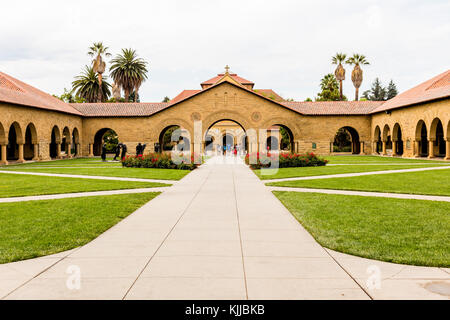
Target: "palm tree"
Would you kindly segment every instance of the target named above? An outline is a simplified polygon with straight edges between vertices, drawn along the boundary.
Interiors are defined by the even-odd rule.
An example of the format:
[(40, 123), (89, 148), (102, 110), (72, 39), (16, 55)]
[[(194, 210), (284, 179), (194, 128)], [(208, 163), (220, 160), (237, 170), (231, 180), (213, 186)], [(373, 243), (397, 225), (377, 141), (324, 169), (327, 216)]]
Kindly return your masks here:
[(343, 100), (343, 80), (345, 80), (345, 70), (343, 66), (342, 67), (342, 63), (345, 63), (346, 55), (347, 54), (341, 53), (336, 53), (336, 55), (332, 57), (332, 64), (337, 64), (337, 67), (335, 71), (335, 76), (339, 83), (340, 96), (340, 100)]
[(72, 92), (75, 92), (76, 97), (84, 98), (88, 102), (94, 102), (98, 101), (98, 97), (101, 96), (103, 100), (107, 100), (111, 93), (109, 88), (110, 84), (106, 80), (106, 76), (103, 80), (101, 86), (101, 90), (99, 90), (100, 87), (97, 73), (95, 73), (92, 67), (86, 65), (85, 68), (81, 74), (75, 77), (75, 79), (72, 83)]
[(322, 91), (325, 90), (334, 91), (338, 89), (338, 84), (336, 79), (334, 75), (330, 73), (331, 74), (326, 74), (321, 80), (320, 86)]
[(128, 101), (130, 94), (134, 90), (135, 92), (134, 99), (136, 103), (139, 87), (147, 78), (147, 62), (141, 58), (138, 58), (135, 50), (129, 49), (122, 49), (122, 54), (118, 54), (111, 62), (112, 64), (110, 68), (111, 76), (116, 84), (118, 84), (124, 91), (125, 101)]
[[(92, 57), (95, 57), (93, 61), (92, 62), (93, 66), (93, 70), (96, 74), (97, 72), (98, 80), (98, 81), (101, 87), (102, 83), (102, 75), (105, 71), (106, 63), (103, 61), (102, 56), (103, 55), (107, 57), (112, 55), (107, 51), (108, 47), (103, 46), (103, 42), (99, 42), (95, 43), (89, 48), (88, 55)], [(98, 91), (99, 97), (98, 95), (97, 101), (100, 102), (102, 101), (102, 90)]]
[(358, 101), (359, 89), (360, 86), (363, 80), (363, 72), (361, 68), (360, 69), (360, 65), (369, 65), (369, 63), (364, 55), (357, 54), (353, 54), (353, 56), (348, 58), (346, 61), (347, 64), (354, 65), (354, 68), (352, 72), (352, 81), (355, 87), (355, 101)]

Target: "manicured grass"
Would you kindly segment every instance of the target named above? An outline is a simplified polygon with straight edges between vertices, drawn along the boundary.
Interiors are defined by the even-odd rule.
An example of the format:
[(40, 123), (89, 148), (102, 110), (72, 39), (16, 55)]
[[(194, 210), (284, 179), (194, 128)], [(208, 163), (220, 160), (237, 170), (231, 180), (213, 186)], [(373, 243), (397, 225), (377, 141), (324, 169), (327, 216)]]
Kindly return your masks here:
[(277, 179), (295, 177), (300, 177), (315, 176), (335, 174), (352, 173), (376, 171), (393, 170), (440, 166), (439, 164), (430, 165), (426, 163), (422, 164), (412, 165), (357, 165), (322, 166), (318, 167), (305, 167), (285, 168), (281, 168), (277, 170), (271, 169), (264, 169), (254, 170), (255, 174), (263, 180), (272, 179)]
[(20, 168), (42, 166), (51, 166), (49, 167), (56, 166), (85, 166), (89, 167), (94, 166), (104, 167), (105, 166), (110, 167), (108, 166), (115, 167), (121, 167), (121, 162), (117, 161), (112, 161), (113, 157), (107, 158), (107, 162), (102, 162), (100, 158), (80, 158), (68, 159), (45, 161), (31, 162), (20, 164), (13, 164), (5, 166), (0, 166), (0, 168), (11, 168), (16, 167)]
[(280, 192), (273, 192), (299, 221), (321, 245), (334, 250), (367, 258), (405, 264), (446, 267), (450, 267), (450, 203), (443, 202), (352, 196), (318, 194), (314, 193)]
[(54, 194), (78, 192), (109, 190), (123, 189), (144, 188), (169, 186), (169, 184), (156, 183), (150, 182), (118, 181), (77, 178), (51, 177), (0, 173), (0, 198), (7, 197), (27, 196), (34, 195)]
[(19, 168), (7, 169), (14, 171), (36, 172), (43, 173), (70, 174), (81, 175), (90, 175), (99, 176), (118, 177), (139, 178), (148, 179), (175, 180), (179, 180), (185, 176), (191, 171), (187, 170), (153, 168), (125, 168), (121, 167), (113, 168), (86, 168), (78, 167), (56, 168), (34, 167), (28, 167), (26, 168)]
[(86, 244), (159, 194), (153, 192), (149, 193), (63, 199), (0, 204), (0, 263), (4, 263), (37, 257), (56, 253), (74, 248)]
[(449, 161), (439, 160), (415, 159), (410, 159), (394, 157), (373, 156), (359, 155), (337, 155), (333, 156), (325, 156), (324, 158), (330, 161), (329, 163), (335, 163), (333, 164), (342, 163), (374, 163), (387, 162), (391, 162), (402, 163), (400, 162), (411, 163), (415, 162), (418, 163), (435, 163), (439, 162), (450, 163)]
[(450, 169), (444, 169), (442, 170), (437, 170), (417, 172), (398, 173), (344, 178), (335, 178), (311, 180), (303, 180), (276, 182), (267, 184), (272, 186), (293, 187), (320, 188), (327, 189), (356, 190), (413, 194), (436, 195), (450, 196)]

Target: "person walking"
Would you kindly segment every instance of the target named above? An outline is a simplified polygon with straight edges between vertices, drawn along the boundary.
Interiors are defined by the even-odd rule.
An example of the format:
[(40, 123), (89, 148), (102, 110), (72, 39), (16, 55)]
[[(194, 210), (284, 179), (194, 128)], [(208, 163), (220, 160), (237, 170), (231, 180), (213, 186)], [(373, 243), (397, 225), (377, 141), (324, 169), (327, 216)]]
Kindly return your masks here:
[(122, 161), (125, 159), (127, 151), (127, 146), (124, 144), (122, 144), (122, 150), (121, 157)]
[(106, 144), (105, 142), (102, 146), (101, 157), (102, 161), (106, 161)]
[(115, 161), (117, 161), (117, 159), (120, 155), (121, 147), (122, 144), (120, 143), (116, 146), (115, 151), (115, 155), (113, 159)]

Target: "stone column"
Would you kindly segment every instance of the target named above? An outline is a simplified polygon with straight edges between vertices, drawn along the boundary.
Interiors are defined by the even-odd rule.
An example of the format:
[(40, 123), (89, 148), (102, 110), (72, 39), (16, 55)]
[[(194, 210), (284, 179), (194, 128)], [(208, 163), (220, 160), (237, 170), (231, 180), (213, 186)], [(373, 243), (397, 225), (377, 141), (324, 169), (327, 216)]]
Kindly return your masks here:
[(393, 141), (392, 144), (392, 156), (396, 156), (397, 154), (396, 149), (397, 151), (397, 143), (398, 143), (397, 141)]
[(75, 143), (76, 157), (80, 157), (80, 152), (81, 148), (80, 147), (80, 143), (77, 143), (76, 145)]
[(89, 144), (89, 157), (94, 157), (93, 150), (93, 144)]
[(361, 141), (360, 144), (360, 153), (358, 154), (363, 155), (364, 153), (364, 142)]
[(19, 163), (23, 163), (25, 161), (24, 158), (24, 145), (22, 144), (18, 144), (18, 160), (17, 162)]
[(8, 163), (7, 160), (7, 146), (5, 145), (1, 145), (1, 155), (0, 164), (6, 165)]
[(420, 157), (420, 145), (418, 140), (414, 140), (414, 157)]
[(445, 160), (450, 160), (450, 140), (446, 141), (446, 155)]
[(61, 158), (61, 143), (56, 143), (56, 149), (57, 147), (56, 154), (56, 158), (59, 159)]
[(72, 158), (71, 147), (71, 143), (67, 143), (66, 146), (67, 154), (68, 158)]
[(33, 145), (34, 151), (34, 156), (32, 160), (37, 161), (39, 160), (39, 150), (38, 146), (39, 146), (37, 143)]
[(387, 155), (386, 148), (386, 141), (382, 141), (382, 155)]
[(428, 143), (428, 158), (433, 158), (434, 156), (434, 142), (433, 140), (429, 140)]

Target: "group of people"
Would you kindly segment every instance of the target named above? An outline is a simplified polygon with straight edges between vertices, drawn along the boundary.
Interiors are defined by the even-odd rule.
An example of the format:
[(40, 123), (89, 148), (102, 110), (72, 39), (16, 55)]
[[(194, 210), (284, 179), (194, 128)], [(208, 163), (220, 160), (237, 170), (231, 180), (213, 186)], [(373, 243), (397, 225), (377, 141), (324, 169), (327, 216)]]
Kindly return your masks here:
[[(127, 152), (127, 148), (126, 144), (120, 143), (118, 143), (114, 150), (115, 154), (113, 161), (118, 161), (118, 157), (120, 156), (120, 159), (124, 159), (126, 156)], [(138, 156), (142, 156), (146, 147), (146, 144), (137, 143), (139, 144), (136, 147), (136, 155)], [(105, 142), (102, 146), (101, 157), (102, 161), (106, 161), (106, 157), (107, 151), (106, 144)]]

